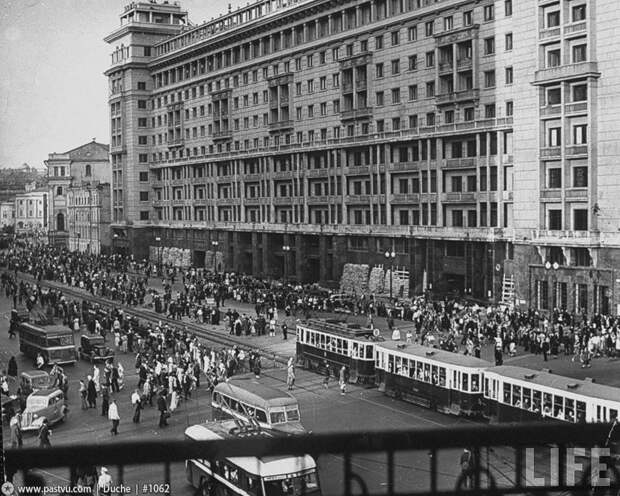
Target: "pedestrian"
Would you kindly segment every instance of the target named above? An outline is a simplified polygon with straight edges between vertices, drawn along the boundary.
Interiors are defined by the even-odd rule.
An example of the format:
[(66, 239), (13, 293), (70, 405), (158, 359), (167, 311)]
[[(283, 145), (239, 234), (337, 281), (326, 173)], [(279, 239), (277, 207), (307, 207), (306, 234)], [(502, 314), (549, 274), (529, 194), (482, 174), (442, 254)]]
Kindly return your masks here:
[(288, 329), (286, 323), (283, 323), (281, 327), (282, 327), (283, 340), (287, 340), (287, 335)]
[(257, 380), (260, 378), (261, 368), (261, 362), (260, 355), (257, 353), (254, 360), (254, 366), (253, 371)]
[(36, 359), (35, 362), (35, 366), (38, 370), (42, 370), (45, 364), (45, 361), (41, 353), (37, 353)]
[(51, 447), (50, 436), (52, 432), (49, 428), (48, 422), (47, 418), (44, 418), (41, 426), (38, 432), (39, 446), (41, 448)]
[(107, 416), (109, 412), (110, 398), (110, 394), (108, 389), (106, 386), (102, 386), (101, 391), (102, 407), (101, 412), (101, 416)]
[(343, 364), (339, 372), (339, 384), (341, 392), (341, 396), (346, 394), (346, 368)]
[(140, 423), (140, 415), (142, 407), (142, 401), (141, 396), (139, 392), (139, 389), (135, 389), (131, 396), (131, 402), (134, 407), (133, 423)]
[(96, 389), (97, 393), (100, 389), (100, 370), (98, 366), (94, 365), (93, 368), (93, 372), (92, 379), (94, 382)]
[(293, 358), (291, 357), (288, 362), (287, 369), (287, 384), (288, 390), (292, 390), (294, 385), (295, 379), (295, 375)]
[(120, 422), (120, 418), (117, 405), (115, 399), (111, 399), (108, 410), (108, 419), (112, 421), (112, 427), (110, 431), (112, 435), (118, 435), (118, 427)]
[(472, 452), (465, 448), (460, 458), (461, 473), (461, 477), (464, 478), (464, 488), (471, 488), (472, 486), (473, 467), (472, 460)]
[(112, 480), (110, 476), (106, 467), (102, 467), (100, 476), (98, 477), (97, 486), (98, 496), (110, 496), (111, 492), (111, 488)]
[(7, 371), (7, 375), (10, 377), (17, 378), (18, 372), (17, 362), (16, 361), (15, 356), (11, 356), (8, 363)]
[(80, 383), (79, 390), (81, 401), (81, 407), (83, 410), (88, 408), (89, 406), (87, 402), (87, 387), (83, 380), (80, 380), (79, 383)]
[(11, 419), (10, 422), (11, 444), (11, 448), (21, 448), (23, 444), (22, 431), (21, 424), (22, 418), (20, 413), (16, 413)]
[(158, 398), (157, 403), (157, 407), (160, 413), (159, 424), (160, 428), (164, 427), (168, 425), (167, 420), (169, 416), (168, 407), (166, 399), (165, 391), (163, 389)]
[(325, 375), (323, 381), (323, 385), (325, 389), (328, 389), (329, 382), (330, 376), (330, 368), (329, 363), (326, 363), (325, 366)]
[(89, 375), (88, 378), (87, 388), (87, 392), (88, 408), (96, 408), (97, 389), (93, 380), (92, 376)]

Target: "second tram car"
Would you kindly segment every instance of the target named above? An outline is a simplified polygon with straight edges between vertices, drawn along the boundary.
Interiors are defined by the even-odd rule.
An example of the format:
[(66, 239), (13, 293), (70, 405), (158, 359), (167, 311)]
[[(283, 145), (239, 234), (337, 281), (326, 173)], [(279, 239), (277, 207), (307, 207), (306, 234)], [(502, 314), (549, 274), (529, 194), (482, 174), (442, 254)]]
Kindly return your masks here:
[(483, 409), (483, 396), (482, 383), (484, 371), (491, 363), (477, 358), (415, 344), (395, 341), (376, 344), (375, 357), (376, 382), (385, 393), (427, 408), (454, 415), (481, 416)]
[(349, 369), (349, 379), (351, 383), (374, 384), (374, 351), (373, 330), (369, 328), (363, 328), (358, 325), (348, 324), (338, 320), (330, 320), (312, 319), (308, 321), (297, 325), (297, 358), (305, 368), (325, 373), (328, 364), (332, 368), (333, 374), (337, 374), (339, 369), (344, 365)]

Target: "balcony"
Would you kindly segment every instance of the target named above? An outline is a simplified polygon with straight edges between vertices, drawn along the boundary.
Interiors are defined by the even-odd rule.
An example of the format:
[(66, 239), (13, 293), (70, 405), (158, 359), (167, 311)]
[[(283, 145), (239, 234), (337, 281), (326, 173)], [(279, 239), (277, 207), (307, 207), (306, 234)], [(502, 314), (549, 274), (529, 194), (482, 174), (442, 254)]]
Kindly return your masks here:
[(232, 174), (226, 174), (224, 175), (220, 175), (216, 176), (216, 182), (219, 183), (229, 183), (233, 181), (236, 175)]
[(562, 191), (559, 189), (544, 189), (540, 191), (540, 199), (543, 200), (557, 200), (561, 199), (562, 195)]
[(290, 120), (283, 120), (275, 122), (270, 122), (269, 125), (270, 132), (275, 132), (293, 128), (294, 126), (293, 120), (288, 119)]
[(370, 170), (370, 166), (368, 165), (361, 165), (357, 166), (353, 165), (354, 166), (349, 166), (345, 168), (345, 175), (349, 176), (352, 175), (365, 175), (369, 174)]
[(531, 239), (536, 243), (543, 244), (555, 244), (562, 243), (570, 245), (587, 245), (598, 244), (600, 240), (600, 236), (599, 232), (587, 231), (561, 230), (544, 230), (531, 230)]
[(393, 172), (415, 171), (419, 169), (422, 163), (418, 161), (410, 161), (408, 162), (398, 162), (389, 164), (389, 170)]
[(361, 194), (357, 195), (353, 194), (351, 195), (346, 195), (345, 198), (346, 203), (353, 204), (368, 204), (370, 203), (371, 195), (363, 195)]
[(464, 70), (471, 69), (472, 67), (472, 58), (468, 57), (463, 57), (465, 58), (458, 59), (457, 62), (457, 69), (460, 70)]
[(229, 130), (224, 130), (218, 131), (213, 133), (213, 140), (231, 139), (232, 137), (232, 130), (228, 129)]
[(353, 92), (353, 82), (351, 81), (343, 81), (342, 85), (342, 89), (343, 93), (349, 93)]
[(547, 40), (555, 38), (559, 38), (561, 34), (561, 28), (559, 27), (555, 27), (551, 28), (541, 29), (539, 32), (539, 40)]
[(571, 188), (565, 190), (565, 196), (567, 200), (587, 200), (588, 196), (588, 188)]
[(454, 66), (453, 61), (448, 61), (444, 62), (439, 63), (439, 73), (442, 74), (449, 73), (453, 72), (453, 68)]
[(452, 30), (447, 32), (442, 32), (434, 35), (435, 39), (437, 45), (444, 45), (462, 42), (463, 41), (471, 40), (478, 36), (479, 24), (474, 25), (456, 30)]
[(330, 202), (330, 198), (331, 199), (336, 197), (322, 195), (320, 196), (308, 196), (306, 200), (308, 204), (326, 204)]
[(558, 147), (549, 147), (541, 148), (540, 151), (540, 158), (560, 158), (561, 156), (561, 147), (557, 146)]
[(256, 205), (260, 205), (261, 203), (262, 198), (258, 197), (246, 197), (243, 201), (244, 204), (250, 206)]
[(289, 84), (293, 83), (293, 77), (294, 79), (293, 72), (289, 72), (283, 73), (269, 77), (268, 80), (268, 87), (275, 87)]
[(346, 110), (341, 111), (341, 120), (348, 120), (365, 118), (369, 118), (373, 116), (373, 111), (372, 107), (362, 107), (362, 108)]
[(325, 168), (320, 168), (316, 169), (307, 169), (304, 174), (308, 177), (314, 178), (319, 177), (327, 177), (329, 174), (329, 169)]
[(549, 106), (541, 107), (540, 110), (540, 114), (542, 117), (553, 116), (557, 116), (561, 114), (562, 109), (561, 105), (547, 105)]
[(244, 174), (242, 177), (245, 183), (253, 182), (258, 181), (266, 177), (266, 174), (258, 173), (247, 173), (249, 174)]
[(372, 62), (372, 52), (362, 52), (339, 60), (340, 68), (342, 70), (358, 66), (366, 65)]
[(588, 110), (588, 106), (587, 102), (578, 102), (574, 103), (569, 103), (565, 104), (564, 108), (565, 110), (565, 114), (569, 115), (576, 114), (585, 114)]
[(565, 149), (565, 155), (568, 157), (579, 156), (583, 156), (588, 154), (588, 149), (587, 145), (575, 145), (571, 146), (567, 146)]
[(276, 180), (291, 179), (298, 174), (296, 170), (281, 170), (279, 171), (274, 171), (272, 174), (272, 178)]
[(573, 79), (589, 77), (600, 77), (600, 72), (598, 72), (598, 66), (596, 62), (580, 62), (580, 63), (564, 65), (539, 70), (535, 72), (534, 82), (533, 84), (539, 85)]
[(442, 201), (445, 203), (450, 203), (454, 202), (458, 203), (465, 202), (476, 202), (476, 192), (450, 192), (448, 193), (442, 193)]
[(459, 102), (477, 100), (479, 99), (479, 89), (469, 89), (455, 92), (451, 92), (437, 95), (436, 99), (438, 105), (450, 104)]
[(358, 91), (362, 91), (367, 89), (367, 80), (365, 79), (356, 79), (356, 90)]
[(233, 205), (241, 202), (239, 198), (233, 198), (227, 197), (225, 198), (218, 198), (217, 201), (218, 205)]
[(477, 159), (469, 157), (470, 158), (453, 158), (442, 161), (442, 167), (447, 168), (475, 168), (477, 164)]
[(420, 194), (415, 193), (409, 194), (397, 193), (399, 194), (391, 194), (391, 203), (420, 203)]
[(587, 30), (587, 22), (585, 21), (581, 21), (583, 22), (579, 22), (567, 25), (564, 28), (564, 34), (567, 38), (568, 37), (575, 34), (580, 34)]

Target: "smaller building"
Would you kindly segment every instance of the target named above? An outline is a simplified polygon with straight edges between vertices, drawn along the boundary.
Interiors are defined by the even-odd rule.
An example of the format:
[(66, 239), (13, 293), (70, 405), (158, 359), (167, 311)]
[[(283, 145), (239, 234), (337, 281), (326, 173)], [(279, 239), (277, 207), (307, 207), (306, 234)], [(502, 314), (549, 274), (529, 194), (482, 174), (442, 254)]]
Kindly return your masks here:
[(110, 229), (111, 219), (110, 183), (91, 182), (69, 187), (67, 191), (68, 243), (69, 249), (95, 254), (106, 253), (111, 245)]
[(0, 228), (4, 228), (15, 224), (15, 201), (5, 201), (0, 203)]
[(42, 242), (47, 242), (48, 224), (48, 191), (46, 187), (32, 189), (28, 188), (25, 192), (16, 195), (14, 204), (15, 206), (15, 229), (16, 233), (32, 237), (33, 239)]

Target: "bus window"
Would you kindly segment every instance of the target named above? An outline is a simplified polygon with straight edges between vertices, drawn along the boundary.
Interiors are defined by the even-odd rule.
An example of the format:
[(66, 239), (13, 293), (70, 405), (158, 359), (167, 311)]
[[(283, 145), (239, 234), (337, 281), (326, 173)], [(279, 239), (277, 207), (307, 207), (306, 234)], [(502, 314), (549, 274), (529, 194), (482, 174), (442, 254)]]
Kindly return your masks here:
[(462, 391), (466, 392), (469, 391), (469, 374), (465, 373), (463, 373), (462, 376)]
[(373, 357), (373, 347), (370, 345), (363, 345), (366, 351), (366, 359), (372, 359)]
[(480, 378), (479, 379), (479, 374), (472, 374), (471, 377), (471, 392), (475, 392), (476, 393), (480, 391), (480, 386), (479, 382)]
[(521, 408), (521, 387), (519, 386), (513, 385), (512, 392), (512, 405), (518, 408)]
[(554, 395), (554, 409), (553, 411), (556, 418), (564, 419), (564, 398), (560, 396)]
[(533, 393), (532, 408), (534, 412), (539, 413), (541, 412), (541, 392), (539, 391), (534, 390)]
[(530, 410), (531, 408), (531, 389), (527, 388), (523, 388), (523, 409)]
[(510, 400), (511, 396), (511, 388), (510, 384), (504, 383), (503, 388), (503, 402), (506, 404), (511, 404)]
[(267, 416), (265, 411), (257, 408), (256, 411), (256, 417), (258, 421), (263, 423), (267, 423)]
[(429, 363), (425, 363), (424, 366), (424, 381), (426, 382), (430, 382), (431, 368), (430, 364)]
[(575, 421), (574, 410), (574, 400), (572, 399), (566, 398), (565, 403), (565, 419), (570, 422), (574, 422)]
[(295, 421), (299, 421), (300, 417), (298, 408), (294, 407), (295, 408), (287, 408), (286, 411), (286, 420), (290, 422)]
[(586, 407), (585, 402), (577, 401), (576, 404), (576, 421), (579, 422), (585, 422), (586, 420)]
[(271, 424), (275, 424), (284, 423), (286, 422), (286, 418), (285, 413), (284, 411), (278, 411), (274, 412), (270, 412), (270, 416)]
[(437, 385), (439, 382), (438, 366), (437, 365), (433, 365), (432, 368), (431, 378), (432, 382), (433, 385)]
[(442, 387), (446, 387), (446, 370), (444, 367), (440, 367), (439, 370), (439, 385)]

